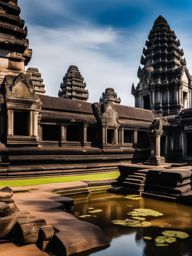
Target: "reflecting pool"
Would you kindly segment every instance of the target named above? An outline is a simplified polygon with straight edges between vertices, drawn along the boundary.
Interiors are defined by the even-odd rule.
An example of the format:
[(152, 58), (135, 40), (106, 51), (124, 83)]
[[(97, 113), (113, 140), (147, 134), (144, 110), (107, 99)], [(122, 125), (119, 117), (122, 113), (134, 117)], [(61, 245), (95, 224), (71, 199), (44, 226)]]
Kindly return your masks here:
[[(190, 207), (170, 202), (166, 202), (145, 198), (139, 198), (133, 200), (124, 196), (105, 193), (103, 194), (88, 195), (75, 197), (75, 206), (73, 214), (80, 219), (94, 224), (100, 226), (110, 242), (110, 247), (96, 252), (89, 253), (83, 255), (100, 256), (192, 256), (192, 208)], [(136, 220), (136, 224), (145, 221), (150, 224), (146, 228), (140, 227), (138, 228), (127, 226), (116, 225), (111, 222), (117, 220), (128, 220)], [(138, 218), (132, 214), (134, 209), (150, 209), (159, 212), (161, 216), (147, 216), (144, 214)], [(166, 236), (163, 235), (164, 231), (177, 231), (176, 233), (170, 232), (165, 232)]]

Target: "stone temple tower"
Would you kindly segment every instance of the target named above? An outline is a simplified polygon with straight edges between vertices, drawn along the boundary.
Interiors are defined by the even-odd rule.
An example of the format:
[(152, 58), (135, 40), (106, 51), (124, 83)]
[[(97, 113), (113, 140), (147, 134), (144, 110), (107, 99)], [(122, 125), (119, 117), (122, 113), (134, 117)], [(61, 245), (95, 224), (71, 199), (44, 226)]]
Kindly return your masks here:
[(17, 0), (0, 0), (0, 64), (1, 62), (0, 69), (0, 87), (5, 76), (6, 75), (17, 75), (20, 73), (24, 72), (25, 67), (31, 59), (32, 52), (29, 48), (29, 43), (27, 37), (27, 29), (23, 21), (20, 17), (20, 8), (18, 7)]
[(73, 65), (71, 65), (68, 69), (63, 79), (63, 81), (60, 86), (60, 90), (59, 91), (58, 96), (62, 98), (66, 98), (70, 99), (75, 100), (87, 101), (89, 96), (88, 90), (86, 88), (86, 84), (77, 66)]
[(155, 21), (152, 29), (148, 37), (145, 48), (143, 50), (143, 54), (141, 58), (141, 63), (142, 67), (139, 67), (138, 72), (139, 83), (136, 87), (132, 85), (132, 93), (135, 98), (135, 106), (137, 107), (154, 110), (156, 112), (163, 115), (163, 116), (177, 114), (184, 108), (188, 108), (192, 106), (192, 88), (191, 77), (187, 68), (183, 50), (180, 47), (180, 42), (177, 38), (174, 32), (170, 27), (165, 19), (160, 15)]

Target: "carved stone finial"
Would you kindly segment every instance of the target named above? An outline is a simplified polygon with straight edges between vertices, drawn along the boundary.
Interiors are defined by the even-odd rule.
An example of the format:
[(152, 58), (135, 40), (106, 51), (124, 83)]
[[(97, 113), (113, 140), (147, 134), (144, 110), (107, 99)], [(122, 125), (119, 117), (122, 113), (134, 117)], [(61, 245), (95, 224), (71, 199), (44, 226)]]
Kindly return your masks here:
[(103, 93), (101, 98), (100, 99), (100, 103), (112, 102), (118, 104), (122, 103), (121, 102), (121, 100), (122, 99), (118, 98), (117, 94), (113, 88), (107, 88), (104, 93)]
[(63, 79), (63, 81), (61, 84), (60, 89), (58, 95), (59, 97), (72, 99), (74, 100), (78, 100), (87, 101), (89, 94), (88, 95), (88, 90), (84, 89), (86, 88), (86, 84), (84, 81), (84, 79), (81, 74), (77, 66), (71, 65), (68, 69), (68, 70)]
[(26, 73), (27, 73), (28, 76), (29, 74), (29, 79), (30, 79), (34, 88), (34, 91), (38, 94), (45, 94), (45, 85), (43, 84), (43, 80), (41, 76), (41, 74), (37, 68), (28, 68)]

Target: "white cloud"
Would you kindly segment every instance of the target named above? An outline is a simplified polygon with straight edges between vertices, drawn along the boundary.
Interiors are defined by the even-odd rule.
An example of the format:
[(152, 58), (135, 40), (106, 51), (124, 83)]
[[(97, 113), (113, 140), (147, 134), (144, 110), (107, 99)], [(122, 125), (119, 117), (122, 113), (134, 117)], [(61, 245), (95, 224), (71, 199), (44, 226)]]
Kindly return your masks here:
[[(108, 87), (114, 87), (121, 99), (123, 104), (134, 105), (133, 98), (130, 93), (132, 83), (136, 78), (138, 63), (133, 61), (132, 54), (136, 52), (136, 48), (141, 48), (142, 41), (135, 38), (133, 32), (131, 36), (133, 42), (127, 42), (128, 39), (121, 33), (110, 28), (91, 27), (73, 27), (69, 28), (52, 29), (36, 26), (29, 26), (30, 45), (33, 49), (33, 58), (29, 66), (33, 66), (38, 68), (42, 74), (46, 85), (47, 94), (52, 95), (57, 95), (61, 81), (69, 65), (73, 64), (78, 66), (87, 83), (87, 85), (90, 95), (90, 102), (98, 101), (103, 91)], [(112, 55), (105, 53), (105, 48), (110, 48)], [(112, 58), (113, 54), (118, 56)], [(141, 37), (142, 33), (138, 36)]]

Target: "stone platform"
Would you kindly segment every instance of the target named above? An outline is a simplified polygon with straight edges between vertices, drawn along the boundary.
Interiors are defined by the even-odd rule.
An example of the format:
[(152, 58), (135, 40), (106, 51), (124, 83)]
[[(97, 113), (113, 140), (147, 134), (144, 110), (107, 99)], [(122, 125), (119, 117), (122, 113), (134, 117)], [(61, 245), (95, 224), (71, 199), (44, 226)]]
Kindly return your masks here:
[(183, 164), (166, 164), (160, 167), (156, 166), (143, 165), (135, 164), (137, 165), (130, 164), (119, 166), (120, 176), (117, 180), (117, 182), (110, 191), (116, 193), (130, 194), (131, 193), (141, 194), (145, 196), (163, 200), (172, 200), (185, 201), (189, 201), (189, 195), (191, 198), (192, 190), (192, 166), (187, 165)]

